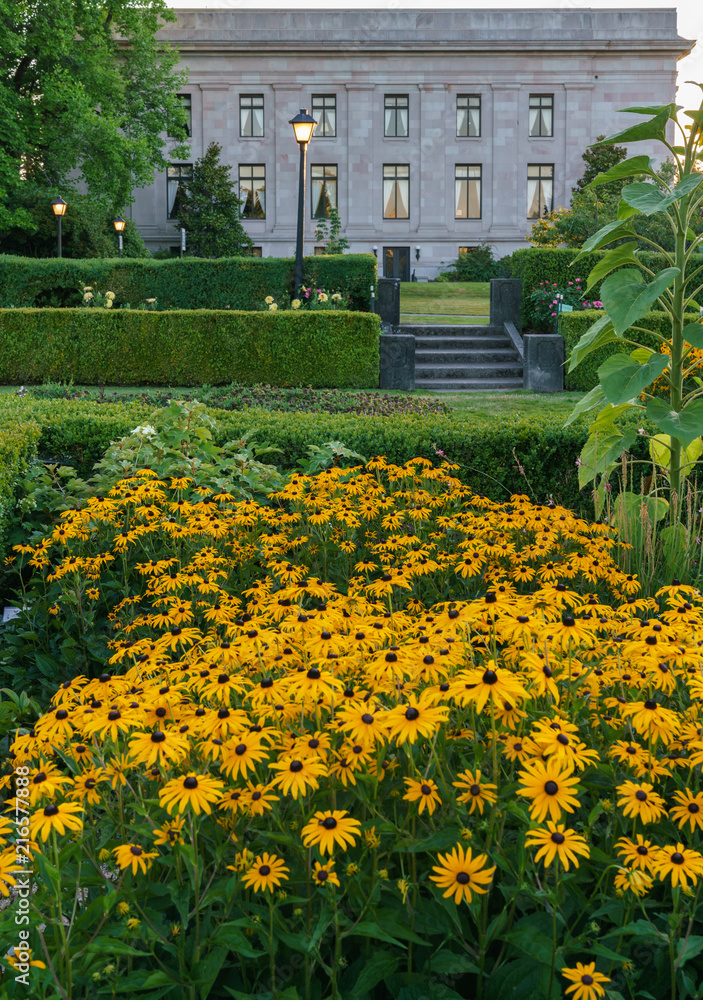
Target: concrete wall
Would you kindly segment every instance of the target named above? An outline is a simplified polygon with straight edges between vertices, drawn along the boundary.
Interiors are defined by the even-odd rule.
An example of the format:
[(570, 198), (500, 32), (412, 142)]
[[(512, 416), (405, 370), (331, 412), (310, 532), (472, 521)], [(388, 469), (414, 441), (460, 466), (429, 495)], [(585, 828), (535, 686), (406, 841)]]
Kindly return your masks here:
[[(352, 251), (365, 252), (386, 246), (408, 246), (418, 278), (431, 277), (457, 255), (458, 247), (490, 241), (499, 256), (524, 245), (532, 223), (527, 217), (527, 163), (554, 164), (554, 206), (568, 205), (571, 189), (583, 170), (582, 152), (599, 134), (617, 131), (635, 117), (616, 113), (631, 104), (667, 103), (675, 99), (676, 62), (692, 45), (677, 35), (675, 10), (590, 10), (546, 9), (524, 11), (452, 10), (321, 11), (179, 10), (177, 24), (165, 26), (160, 35), (178, 47), (190, 75), (185, 91), (193, 97), (192, 163), (216, 139), (236, 180), (240, 163), (266, 164), (266, 220), (245, 220), (245, 227), (265, 255), (293, 255), (297, 206), (298, 150), (288, 121), (301, 107), (310, 107), (313, 92), (337, 95), (337, 137), (312, 139), (308, 152), (308, 193), (310, 164), (327, 163), (338, 165), (338, 207)], [(178, 244), (178, 236), (167, 216), (165, 174), (157, 174), (153, 186), (136, 191), (132, 214), (150, 248)], [(460, 220), (454, 218), (454, 167), (460, 163), (482, 164), (482, 219)], [(382, 219), (382, 172), (384, 162), (410, 165), (410, 219)], [(475, 92), (482, 96), (482, 135), (478, 138), (456, 138), (456, 95)], [(239, 94), (263, 93), (265, 104), (265, 135), (261, 139), (239, 137)], [(409, 138), (384, 138), (384, 94), (409, 94)], [(528, 137), (529, 94), (554, 94), (554, 137)], [(315, 228), (307, 201), (306, 250), (312, 252)], [(415, 246), (421, 246), (420, 262), (415, 261)]]

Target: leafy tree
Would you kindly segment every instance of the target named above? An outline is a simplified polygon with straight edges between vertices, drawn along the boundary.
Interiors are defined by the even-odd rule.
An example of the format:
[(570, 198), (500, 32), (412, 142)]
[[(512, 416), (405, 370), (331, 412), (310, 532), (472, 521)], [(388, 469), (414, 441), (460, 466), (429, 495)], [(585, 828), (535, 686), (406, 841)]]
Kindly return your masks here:
[[(154, 169), (166, 169), (166, 132), (185, 127), (187, 117), (177, 94), (187, 75), (174, 69), (179, 53), (155, 39), (162, 22), (176, 19), (163, 0), (0, 0), (0, 166), (0, 235), (17, 228), (35, 229), (32, 214), (15, 195), (25, 181), (65, 192), (82, 182), (91, 194), (105, 200), (111, 211), (120, 211), (132, 200), (131, 189), (152, 183)], [(187, 143), (171, 144), (170, 156), (188, 156)]]
[(346, 237), (340, 236), (342, 225), (338, 210), (328, 205), (326, 212), (327, 218), (319, 220), (315, 231), (315, 241), (320, 242), (327, 241), (325, 249), (325, 254), (340, 254), (345, 252), (349, 247), (349, 242)]
[(219, 162), (221, 146), (213, 141), (208, 147), (204, 156), (194, 163), (192, 179), (180, 197), (178, 227), (186, 229), (188, 252), (190, 256), (214, 258), (240, 255), (251, 251), (252, 241), (243, 228), (240, 221), (241, 200), (234, 191), (234, 183), (229, 175), (231, 167)]

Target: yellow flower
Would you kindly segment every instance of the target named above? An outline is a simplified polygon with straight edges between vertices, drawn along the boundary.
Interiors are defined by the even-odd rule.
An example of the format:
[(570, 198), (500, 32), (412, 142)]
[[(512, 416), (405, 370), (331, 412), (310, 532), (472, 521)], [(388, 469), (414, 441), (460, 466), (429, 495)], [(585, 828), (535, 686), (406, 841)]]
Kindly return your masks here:
[(144, 875), (154, 858), (158, 857), (158, 852), (147, 853), (143, 848), (135, 844), (129, 844), (127, 845), (121, 845), (113, 849), (118, 866), (123, 870), (131, 867), (132, 874), (136, 875), (140, 869)]
[(119, 915), (124, 916), (129, 913), (130, 907), (128, 903), (124, 902), (120, 902), (117, 906), (117, 910)]
[(317, 846), (322, 854), (331, 853), (335, 846), (340, 846), (343, 850), (347, 850), (348, 846), (354, 846), (361, 825), (359, 821), (348, 816), (345, 810), (333, 810), (331, 811), (318, 811), (303, 829), (302, 834), (303, 843), (307, 847)]
[(287, 880), (289, 870), (284, 864), (283, 860), (274, 855), (266, 853), (256, 857), (252, 866), (243, 877), (243, 884), (248, 888), (253, 888), (254, 892), (265, 891), (273, 892), (275, 886), (279, 886), (282, 880)]
[(429, 876), (441, 889), (445, 889), (444, 899), (454, 895), (454, 901), (457, 906), (464, 900), (469, 904), (472, 899), (472, 893), (485, 894), (496, 870), (495, 867), (484, 868), (488, 856), (480, 853), (473, 858), (471, 848), (464, 849), (461, 845), (457, 845), (451, 852), (445, 855), (438, 854), (439, 865), (432, 868), (438, 874)]
[(429, 814), (433, 814), (437, 806), (441, 801), (436, 783), (432, 779), (417, 780), (406, 778), (404, 781), (407, 787), (406, 793), (403, 797), (403, 800), (413, 802), (419, 801), (419, 815), (426, 808)]
[(274, 301), (273, 297), (269, 295), (264, 300), (267, 305), (271, 305)]
[(83, 827), (83, 820), (76, 814), (84, 812), (82, 807), (76, 803), (62, 803), (58, 805), (51, 803), (44, 808), (32, 814), (30, 822), (30, 835), (33, 840), (39, 837), (45, 842), (54, 829), (60, 836), (69, 831), (79, 832)]
[(577, 961), (575, 969), (561, 968), (561, 975), (574, 984), (566, 989), (565, 994), (573, 993), (573, 1000), (596, 1000), (596, 998), (605, 996), (605, 990), (601, 984), (610, 982), (609, 978), (595, 971), (595, 962), (585, 965)]
[(274, 302), (269, 305), (269, 311), (276, 311), (278, 308), (277, 304)]
[(176, 809), (179, 814), (183, 813), (189, 807), (198, 815), (201, 811), (211, 814), (211, 804), (221, 797), (224, 782), (206, 775), (191, 774), (170, 780), (159, 793), (160, 805), (165, 807), (170, 815)]
[(296, 310), (300, 308), (301, 306), (301, 300), (297, 298), (293, 299), (291, 303), (291, 307)]

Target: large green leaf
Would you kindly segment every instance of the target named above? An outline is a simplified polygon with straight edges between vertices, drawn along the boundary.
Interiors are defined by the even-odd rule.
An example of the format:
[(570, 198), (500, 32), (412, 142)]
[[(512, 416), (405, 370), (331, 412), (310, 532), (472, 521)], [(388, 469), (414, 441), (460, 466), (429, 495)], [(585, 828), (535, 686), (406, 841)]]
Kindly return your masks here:
[(564, 426), (568, 426), (583, 414), (587, 413), (605, 401), (605, 395), (599, 383), (583, 397), (576, 405), (565, 422)]
[(698, 349), (703, 349), (703, 324), (697, 323), (693, 323), (685, 326), (682, 332), (683, 334), (683, 339), (692, 346)]
[[(660, 434), (650, 439), (649, 446), (650, 457), (668, 475), (670, 467), (671, 445), (672, 438), (668, 435)], [(696, 438), (691, 443), (683, 452), (681, 456), (681, 470), (683, 475), (688, 476), (703, 453), (703, 440)]]
[(632, 430), (624, 433), (618, 432), (610, 434), (606, 432), (590, 434), (580, 454), (580, 465), (578, 470), (579, 486), (581, 489), (590, 482), (594, 480), (597, 475), (607, 475), (612, 469), (624, 451), (631, 447), (636, 438), (636, 432)]
[(655, 185), (648, 183), (637, 183), (629, 185), (622, 190), (622, 198), (630, 205), (644, 215), (651, 215), (664, 210), (696, 189), (703, 181), (703, 174), (695, 173), (686, 177), (670, 192), (664, 191)]
[(594, 285), (617, 268), (625, 264), (638, 264), (635, 254), (638, 245), (636, 240), (611, 249), (596, 265), (589, 274), (586, 292), (590, 291)]
[(653, 115), (657, 115), (666, 110), (671, 120), (676, 120), (676, 116), (677, 110), (681, 107), (673, 103), (667, 104), (658, 104), (647, 106), (633, 106), (623, 109), (619, 109), (619, 113), (648, 114)]
[(626, 268), (608, 276), (602, 284), (600, 295), (605, 308), (612, 321), (615, 332), (619, 336), (623, 335), (628, 328), (646, 313), (680, 272), (678, 268), (667, 268), (660, 272), (647, 284), (641, 272)]
[(679, 412), (673, 411), (667, 403), (659, 399), (650, 399), (647, 404), (647, 417), (654, 423), (658, 430), (675, 438), (686, 448), (697, 438), (703, 435), (703, 400), (695, 400)]
[(631, 222), (617, 220), (607, 224), (586, 240), (583, 245), (580, 252), (575, 259), (574, 263), (587, 253), (594, 250), (598, 250), (609, 243), (613, 242), (618, 239), (634, 237), (635, 233)]
[(570, 358), (568, 372), (572, 371), (591, 353), (598, 348), (617, 339), (610, 317), (606, 315), (601, 317), (585, 331), (573, 349)]
[(395, 971), (400, 959), (400, 955), (394, 955), (388, 950), (376, 950), (372, 956), (364, 963), (354, 985), (348, 994), (350, 1000), (355, 1000), (366, 995), (380, 982)]
[(598, 375), (606, 397), (613, 406), (617, 406), (635, 398), (661, 375), (668, 365), (670, 359), (667, 355), (655, 354), (646, 364), (640, 364), (629, 356), (624, 354), (617, 354), (609, 357), (598, 369)]
[(632, 113), (654, 113), (654, 117), (646, 121), (635, 124), (619, 132), (607, 137), (595, 145), (606, 145), (651, 140), (658, 140), (662, 142), (666, 141), (666, 129), (670, 116), (672, 105), (665, 105), (659, 112), (654, 108), (643, 111), (637, 111)]
[(655, 160), (645, 155), (638, 155), (616, 164), (606, 171), (597, 175), (587, 187), (592, 188), (608, 182), (633, 176), (643, 175), (656, 176), (653, 167)]

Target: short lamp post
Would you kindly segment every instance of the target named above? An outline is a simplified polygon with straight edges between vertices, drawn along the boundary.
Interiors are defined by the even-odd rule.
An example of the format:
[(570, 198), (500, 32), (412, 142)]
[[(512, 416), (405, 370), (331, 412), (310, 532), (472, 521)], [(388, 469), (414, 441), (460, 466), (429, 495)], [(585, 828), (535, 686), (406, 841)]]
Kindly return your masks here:
[(52, 210), (57, 219), (58, 229), (58, 257), (62, 258), (62, 218), (66, 212), (67, 204), (61, 197), (52, 200)]
[(377, 258), (378, 246), (376, 245), (375, 244), (372, 248), (373, 253), (376, 258)]
[(306, 156), (307, 146), (311, 138), (313, 130), (317, 122), (313, 117), (309, 115), (307, 109), (301, 109), (299, 114), (289, 121), (294, 130), (295, 138), (298, 143), (300, 152), (297, 234), (296, 243), (296, 257), (294, 287), (294, 294), (297, 298), (303, 282), (304, 224), (305, 204)]
[(118, 237), (118, 257), (121, 258), (123, 246), (123, 238), (122, 234), (126, 225), (125, 220), (119, 216), (113, 220), (113, 225)]

